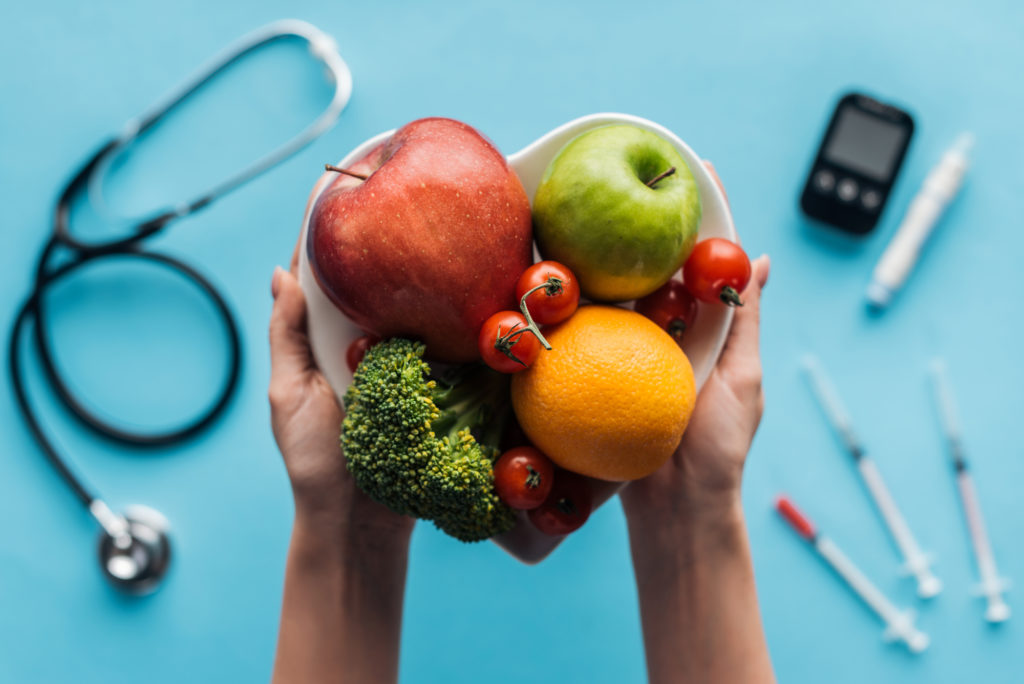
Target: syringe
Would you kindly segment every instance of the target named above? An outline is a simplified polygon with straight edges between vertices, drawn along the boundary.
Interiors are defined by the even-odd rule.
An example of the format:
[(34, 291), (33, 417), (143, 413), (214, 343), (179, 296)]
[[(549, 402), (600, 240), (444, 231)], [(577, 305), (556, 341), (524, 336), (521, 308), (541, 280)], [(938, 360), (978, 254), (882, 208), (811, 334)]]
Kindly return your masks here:
[(868, 457), (854, 431), (850, 420), (835, 391), (815, 357), (809, 355), (804, 358), (804, 368), (814, 393), (830, 422), (841, 438), (847, 450), (855, 462), (861, 476), (892, 537), (904, 558), (904, 569), (916, 578), (919, 597), (930, 598), (941, 592), (942, 582), (931, 572), (929, 556), (922, 551), (884, 482), (880, 472), (872, 459)]
[(985, 620), (995, 623), (1005, 621), (1010, 617), (1011, 612), (1003, 597), (1003, 593), (1009, 588), (1009, 582), (999, 576), (993, 552), (989, 541), (972, 476), (967, 467), (959, 423), (950, 387), (946, 375), (944, 362), (937, 360), (932, 363), (933, 388), (941, 420), (952, 458), (962, 505), (980, 577), (978, 593), (987, 599)]
[(882, 620), (886, 627), (882, 637), (888, 641), (901, 640), (913, 654), (926, 650), (931, 640), (926, 634), (915, 627), (913, 611), (898, 609), (852, 562), (831, 539), (820, 533), (809, 519), (783, 494), (776, 498), (776, 509), (780, 514), (798, 534), (808, 541), (819, 555), (845, 582)]

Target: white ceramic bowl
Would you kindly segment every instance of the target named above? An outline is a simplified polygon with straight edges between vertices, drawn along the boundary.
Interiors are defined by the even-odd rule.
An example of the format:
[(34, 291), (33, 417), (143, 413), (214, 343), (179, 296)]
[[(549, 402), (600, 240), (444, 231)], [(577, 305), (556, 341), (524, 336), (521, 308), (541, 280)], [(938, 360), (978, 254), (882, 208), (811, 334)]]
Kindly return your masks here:
[[(510, 166), (516, 171), (531, 201), (546, 167), (564, 145), (578, 135), (591, 129), (610, 124), (627, 123), (652, 131), (674, 144), (694, 175), (702, 204), (702, 217), (699, 229), (699, 239), (721, 237), (735, 241), (737, 236), (725, 197), (697, 155), (675, 134), (654, 122), (630, 115), (606, 113), (585, 116), (562, 125), (508, 158)], [(314, 355), (321, 370), (340, 399), (353, 378), (344, 359), (348, 344), (362, 333), (329, 300), (317, 283), (309, 266), (305, 244), (312, 209), (319, 196), (339, 175), (328, 171), (316, 183), (308, 200), (303, 221), (299, 253), (299, 281), (307, 299), (309, 334)], [(701, 305), (695, 324), (687, 333), (683, 347), (692, 364), (698, 389), (702, 386), (713, 368), (724, 344), (733, 315), (732, 308), (715, 305)], [(493, 539), (497, 544), (525, 563), (536, 563), (548, 555), (564, 538), (541, 534), (521, 514), (519, 523), (512, 531)], [(393, 134), (393, 130), (377, 135), (358, 146), (336, 165), (344, 168), (366, 155), (370, 150)], [(595, 509), (625, 485), (594, 480)]]

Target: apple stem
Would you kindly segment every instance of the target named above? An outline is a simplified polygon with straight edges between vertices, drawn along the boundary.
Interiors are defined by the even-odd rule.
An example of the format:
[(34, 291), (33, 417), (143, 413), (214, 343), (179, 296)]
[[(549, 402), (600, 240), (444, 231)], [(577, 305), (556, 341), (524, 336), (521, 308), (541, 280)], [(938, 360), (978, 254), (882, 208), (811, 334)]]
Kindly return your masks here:
[(329, 164), (325, 164), (325, 170), (328, 171), (335, 172), (346, 175), (365, 181), (369, 176), (358, 173)]
[(669, 167), (668, 169), (645, 183), (649, 187), (653, 188), (656, 183), (663, 179), (672, 175), (676, 172), (676, 167)]
[[(559, 289), (556, 292), (561, 290), (561, 281), (551, 276), (548, 280), (532, 288), (524, 293), (520, 300), (520, 308), (527, 321), (528, 325), (527, 329), (531, 331), (546, 350), (553, 349), (547, 340), (540, 331), (539, 327), (535, 322), (531, 315), (527, 306), (526, 301), (530, 294), (538, 290), (556, 287)], [(557, 284), (551, 282), (557, 280)]]

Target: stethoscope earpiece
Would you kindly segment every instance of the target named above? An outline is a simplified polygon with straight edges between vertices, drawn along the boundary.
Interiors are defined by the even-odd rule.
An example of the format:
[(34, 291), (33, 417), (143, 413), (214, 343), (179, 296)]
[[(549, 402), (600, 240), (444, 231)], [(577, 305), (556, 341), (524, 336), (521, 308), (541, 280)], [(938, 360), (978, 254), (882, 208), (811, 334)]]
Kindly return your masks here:
[[(332, 126), (351, 96), (352, 77), (332, 38), (312, 25), (298, 20), (282, 20), (258, 29), (228, 46), (197, 74), (145, 112), (124, 124), (120, 134), (107, 141), (76, 171), (60, 193), (54, 212), (54, 232), (44, 246), (35, 267), (35, 280), (12, 325), (8, 345), (8, 363), (16, 404), (45, 458), (83, 506), (89, 510), (102, 528), (97, 549), (103, 573), (114, 586), (131, 594), (146, 594), (156, 589), (167, 570), (171, 556), (167, 520), (155, 510), (142, 506), (128, 507), (123, 515), (114, 514), (97, 494), (82, 481), (57, 450), (31, 404), (22, 370), (23, 334), (30, 322), (35, 324), (33, 340), (44, 372), (57, 398), (72, 415), (95, 432), (118, 443), (141, 448), (175, 445), (207, 429), (222, 413), (237, 388), (240, 371), (241, 340), (238, 325), (225, 299), (209, 280), (177, 258), (146, 250), (142, 242), (177, 219), (198, 211), (298, 152)], [(71, 391), (52, 355), (45, 312), (46, 289), (85, 264), (108, 257), (138, 258), (172, 269), (198, 286), (215, 307), (226, 327), (230, 365), (221, 389), (213, 403), (185, 423), (159, 432), (129, 431), (94, 412)], [(102, 181), (107, 166), (149, 130), (221, 72), (263, 46), (284, 39), (306, 40), (312, 54), (330, 73), (335, 92), (325, 110), (295, 137), (198, 195), (134, 220), (131, 232), (115, 238), (91, 243), (78, 239), (71, 230), (71, 208), (76, 197), (87, 191), (94, 209), (103, 210)], [(68, 253), (69, 258), (51, 259), (59, 249)]]
[(148, 594), (157, 588), (167, 571), (171, 556), (171, 550), (168, 532), (169, 527), (165, 517), (153, 509), (139, 505), (127, 507), (122, 517), (124, 522), (123, 531), (113, 536), (105, 529), (100, 531), (98, 546), (98, 555), (101, 568), (106, 578), (118, 589), (134, 595)]

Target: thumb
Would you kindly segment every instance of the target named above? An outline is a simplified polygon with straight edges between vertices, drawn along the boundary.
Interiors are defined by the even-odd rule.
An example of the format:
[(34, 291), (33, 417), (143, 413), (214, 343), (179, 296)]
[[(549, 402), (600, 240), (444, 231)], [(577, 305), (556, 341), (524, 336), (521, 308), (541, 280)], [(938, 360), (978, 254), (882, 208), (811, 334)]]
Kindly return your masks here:
[(718, 365), (729, 374), (750, 370), (754, 371), (759, 369), (759, 326), (761, 292), (767, 281), (770, 269), (770, 262), (768, 256), (762, 256), (752, 263), (752, 277), (747, 287), (741, 295), (744, 305), (735, 309), (734, 318)]
[(284, 384), (314, 367), (306, 329), (306, 306), (303, 293), (294, 275), (277, 266), (274, 273), (271, 289), (275, 300), (271, 316), (269, 331), (271, 358), (271, 383), (277, 380)]

